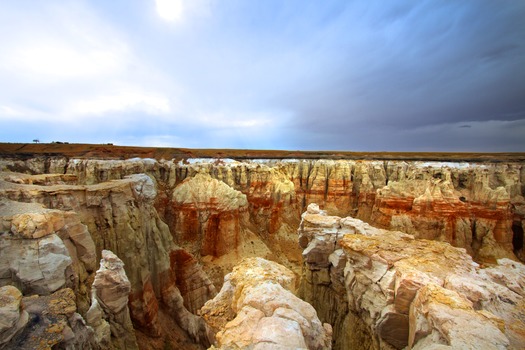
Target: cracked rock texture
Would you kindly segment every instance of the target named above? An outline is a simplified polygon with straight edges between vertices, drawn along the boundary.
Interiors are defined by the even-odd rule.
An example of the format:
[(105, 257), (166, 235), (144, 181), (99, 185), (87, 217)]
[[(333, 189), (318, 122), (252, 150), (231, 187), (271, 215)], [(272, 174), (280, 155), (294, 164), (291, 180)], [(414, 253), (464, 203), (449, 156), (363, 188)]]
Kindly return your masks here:
[(36, 295), (26, 296), (22, 298), (23, 311), (22, 312), (25, 316), (25, 327), (21, 328), (18, 332), (9, 342), (5, 344), (5, 349), (17, 349), (26, 350), (59, 348), (68, 349), (101, 349), (100, 344), (96, 342), (93, 336), (93, 331), (86, 323), (83, 317), (77, 312), (76, 297), (75, 292), (69, 288), (62, 288), (51, 294), (47, 295)]
[(405, 233), (375, 228), (357, 219), (329, 216), (316, 205), (312, 203), (305, 212), (299, 231), (299, 238), (304, 251), (304, 273), (300, 294), (317, 309), (321, 320), (334, 325), (335, 348), (402, 349), (407, 346), (414, 349), (440, 348), (483, 349), (521, 349), (525, 343), (525, 265), (508, 259), (499, 259), (495, 265), (484, 268), (474, 262), (464, 249), (454, 247), (447, 243), (418, 239)]
[(16, 287), (10, 286), (5, 286), (0, 288), (0, 349), (7, 343), (18, 333), (25, 327), (28, 321), (28, 315), (27, 311), (23, 310), (21, 306), (22, 294)]
[(232, 272), (226, 276), (222, 289), (216, 297), (205, 304), (201, 311), (203, 317), (210, 328), (214, 342), (213, 349), (331, 349), (331, 326), (320, 322), (313, 307), (297, 297), (290, 290), (294, 289), (295, 279), (294, 274), (282, 265), (260, 258), (247, 258), (234, 268)]
[[(337, 220), (325, 215), (326, 234), (309, 237), (305, 232), (297, 245), (297, 228), (309, 203), (318, 202), (330, 215), (353, 216), (383, 229), (404, 231), (411, 238), (447, 242), (471, 255), (477, 263), (488, 264), (524, 260), (525, 186), (525, 168), (522, 163), (487, 162), (483, 163), (351, 160), (269, 160), (187, 159), (182, 161), (146, 159), (72, 159), (61, 156), (26, 156), (0, 157), (0, 285), (16, 286), (25, 296), (35, 292), (44, 298), (68, 287), (75, 293), (78, 314), (84, 317), (92, 305), (91, 287), (102, 250), (112, 250), (122, 261), (130, 283), (129, 310), (139, 340), (156, 346), (208, 345), (208, 328), (197, 312), (222, 287), (225, 275), (246, 257), (261, 257), (278, 262), (300, 276), (303, 257), (312, 266), (319, 266), (304, 273), (303, 284), (312, 285), (310, 292), (325, 308), (318, 308), (319, 318), (334, 325), (334, 339), (338, 339), (340, 330), (351, 325), (365, 335), (370, 327), (365, 318), (350, 311), (344, 278), (348, 252), (338, 245), (345, 230), (338, 228)], [(388, 314), (376, 327), (391, 342), (407, 327), (395, 328), (399, 324), (404, 324), (409, 314), (394, 312)], [(359, 341), (365, 344), (378, 341), (364, 338)], [(181, 338), (170, 336), (178, 332), (187, 334)], [(415, 331), (414, 339), (425, 338)], [(303, 229), (310, 224), (303, 218)], [(511, 281), (500, 282), (510, 287)]]
[[(223, 238), (229, 242), (237, 240), (241, 256), (270, 254), (275, 254), (270, 257), (293, 269), (300, 265), (301, 253), (296, 247), (293, 237), (302, 213), (309, 203), (316, 202), (333, 215), (346, 216), (350, 215), (381, 228), (404, 231), (418, 238), (441, 240), (466, 249), (479, 262), (494, 262), (499, 258), (523, 259), (523, 236), (525, 217), (525, 168), (521, 162), (486, 162), (482, 163), (448, 162), (349, 160), (246, 160), (241, 162), (230, 160), (189, 160), (185, 162), (136, 158), (127, 160), (69, 159), (62, 157), (34, 157), (23, 161), (15, 158), (0, 159), (0, 168), (41, 175), (31, 179), (25, 179), (15, 176), (10, 180), (28, 184), (76, 183), (94, 185), (136, 174), (147, 174), (152, 182), (145, 180), (151, 190), (145, 197), (155, 197), (154, 204), (160, 216), (170, 227), (178, 243), (190, 238), (191, 251), (201, 263), (222, 256), (224, 251), (219, 245), (226, 243), (213, 236), (215, 232), (228, 235)], [(218, 251), (204, 244), (191, 244), (200, 234), (219, 243)], [(243, 236), (255, 245), (251, 250), (243, 244)], [(232, 203), (219, 199), (218, 194), (225, 195)], [(214, 281), (223, 279), (221, 273), (217, 273)], [(205, 184), (210, 186), (205, 189), (196, 189)], [(217, 213), (224, 213), (224, 217), (217, 218)], [(52, 173), (63, 174), (59, 179)]]
[(117, 349), (138, 349), (136, 338), (130, 316), (128, 305), (128, 297), (131, 290), (131, 285), (123, 268), (124, 264), (115, 254), (107, 250), (103, 250), (99, 270), (97, 270), (93, 284), (92, 297), (93, 301), (90, 309), (87, 314), (88, 323), (97, 331), (97, 337), (100, 342), (108, 344)]
[[(84, 318), (91, 305), (91, 285), (95, 277), (96, 259), (104, 249), (114, 250), (124, 263), (132, 292), (126, 297), (134, 326), (150, 336), (164, 336), (171, 339), (158, 320), (160, 312), (164, 312), (196, 341), (206, 343), (204, 322), (186, 309), (185, 304), (199, 307), (216, 294), (214, 288), (201, 288), (201, 286), (211, 286), (211, 282), (195, 259), (185, 260), (186, 269), (193, 271), (192, 280), (183, 280), (187, 275), (177, 271), (175, 255), (180, 254), (180, 248), (176, 246), (168, 227), (160, 218), (153, 204), (157, 192), (155, 182), (146, 174), (136, 174), (122, 179), (90, 185), (74, 184), (70, 175), (34, 175), (3, 173), (0, 182), (0, 211), (2, 234), (0, 241), (0, 283), (17, 286), (24, 294), (47, 295), (63, 288), (72, 288), (75, 293), (79, 312)], [(179, 291), (177, 283), (185, 288), (184, 297)]]

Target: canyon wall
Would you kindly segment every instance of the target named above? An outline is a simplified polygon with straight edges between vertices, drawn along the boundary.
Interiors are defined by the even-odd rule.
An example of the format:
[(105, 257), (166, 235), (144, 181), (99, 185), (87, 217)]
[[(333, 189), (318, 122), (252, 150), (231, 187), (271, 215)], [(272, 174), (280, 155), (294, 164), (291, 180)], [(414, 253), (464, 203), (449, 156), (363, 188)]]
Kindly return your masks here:
[(355, 218), (347, 217), (329, 216), (316, 205), (312, 203), (303, 215), (299, 235), (305, 261), (300, 296), (315, 307), (321, 320), (332, 324), (335, 349), (412, 349), (521, 349), (525, 343), (525, 265), (508, 259), (499, 259), (496, 265), (485, 268), (474, 262), (464, 248), (456, 248), (447, 243), (415, 238), (405, 233), (375, 228)]
[[(203, 321), (187, 309), (198, 309), (216, 294), (216, 289), (195, 259), (187, 259), (183, 250), (175, 244), (167, 224), (162, 221), (153, 205), (157, 195), (156, 185), (150, 177), (144, 174), (134, 174), (119, 180), (102, 182), (90, 185), (78, 184), (77, 176), (60, 174), (38, 175), (3, 173), (0, 182), (2, 238), (0, 242), (0, 284), (17, 286), (26, 295), (34, 294), (44, 296), (64, 288), (71, 288), (76, 296), (75, 305), (80, 316), (86, 318), (92, 302), (90, 297), (93, 281), (96, 288), (95, 268), (104, 250), (111, 250), (122, 260), (129, 283), (129, 310), (134, 327), (151, 337), (159, 337), (168, 333), (162, 329), (167, 324), (159, 321), (159, 313), (165, 313), (196, 342), (206, 344), (206, 329)], [(192, 273), (192, 278), (185, 278), (179, 267), (183, 261), (186, 271)]]
[[(170, 226), (178, 243), (185, 244), (187, 239), (197, 241), (198, 234), (214, 235), (220, 227), (221, 232), (245, 230), (246, 235), (255, 235), (286, 265), (292, 268), (300, 264), (301, 257), (293, 236), (301, 215), (309, 203), (316, 202), (331, 214), (342, 216), (350, 215), (381, 228), (404, 231), (416, 237), (444, 241), (466, 249), (478, 262), (492, 262), (501, 257), (524, 259), (523, 238), (525, 211), (525, 168), (522, 163), (489, 162), (481, 163), (447, 162), (348, 160), (251, 160), (241, 161), (214, 159), (190, 159), (178, 162), (152, 159), (110, 160), (83, 160), (54, 157), (39, 157), (26, 160), (6, 159), (0, 160), (0, 167), (8, 170), (33, 173), (59, 173), (75, 177), (78, 183), (87, 185), (120, 179), (130, 175), (144, 173), (154, 180), (157, 191), (154, 205), (161, 218)], [(227, 193), (226, 189), (244, 195), (247, 201), (234, 210), (223, 210), (213, 200), (224, 201), (231, 197), (220, 198)], [(199, 194), (195, 189), (205, 185), (204, 174), (229, 186), (214, 185), (213, 191), (203, 192), (194, 204), (189, 196)], [(190, 250), (215, 259), (223, 255), (220, 249), (214, 252), (194, 246)], [(259, 252), (265, 247), (258, 245), (253, 254), (269, 254)]]
[[(341, 274), (347, 264), (342, 250), (330, 257), (331, 270), (313, 269), (303, 274), (303, 259), (314, 259), (303, 253), (307, 240), (296, 237), (302, 213), (312, 201), (318, 203), (331, 215), (355, 217), (381, 228), (406, 232), (411, 238), (422, 238), (446, 242), (463, 249), (479, 263), (496, 264), (499, 258), (523, 259), (523, 229), (525, 221), (525, 167), (520, 163), (447, 163), (404, 161), (308, 160), (267, 160), (189, 159), (180, 161), (133, 158), (126, 160), (78, 159), (55, 156), (36, 156), (23, 159), (6, 157), (0, 160), (0, 188), (2, 227), (2, 257), (23, 251), (37, 259), (38, 245), (49, 247), (60, 269), (47, 272), (43, 257), (41, 274), (60, 286), (74, 291), (79, 315), (85, 317), (92, 304), (91, 292), (96, 268), (104, 250), (111, 250), (122, 260), (130, 285), (129, 310), (138, 340), (161, 346), (172, 344), (208, 344), (209, 326), (198, 314), (202, 306), (222, 288), (225, 276), (245, 258), (262, 257), (282, 264), (309, 283), (318, 303), (312, 301), (322, 321), (334, 325), (334, 339), (351, 323), (366, 335), (371, 325), (351, 312)], [(0, 261), (2, 285), (15, 285), (25, 295), (33, 292), (44, 296), (54, 292), (54, 287), (42, 287), (40, 278), (24, 278), (29, 267), (20, 268), (8, 262), (19, 260), (13, 257)], [(178, 329), (186, 335), (174, 339), (174, 329)], [(11, 235), (28, 238), (23, 240), (6, 239)], [(309, 302), (307, 293), (303, 284), (301, 291)], [(368, 336), (364, 342), (379, 342)], [(330, 276), (338, 272), (337, 283)], [(329, 282), (330, 288), (320, 288)], [(403, 317), (395, 314), (392, 319)]]

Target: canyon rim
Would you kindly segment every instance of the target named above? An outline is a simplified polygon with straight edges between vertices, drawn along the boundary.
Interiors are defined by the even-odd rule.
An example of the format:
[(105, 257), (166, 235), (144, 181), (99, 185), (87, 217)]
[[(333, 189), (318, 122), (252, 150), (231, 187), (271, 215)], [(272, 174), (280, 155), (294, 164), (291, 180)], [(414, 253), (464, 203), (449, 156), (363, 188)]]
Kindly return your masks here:
[(525, 154), (433, 154), (254, 151), (135, 148), (109, 145), (23, 144), (0, 144), (0, 349), (68, 348), (77, 349), (301, 349), (519, 349), (525, 347), (525, 261), (524, 242), (525, 214)]

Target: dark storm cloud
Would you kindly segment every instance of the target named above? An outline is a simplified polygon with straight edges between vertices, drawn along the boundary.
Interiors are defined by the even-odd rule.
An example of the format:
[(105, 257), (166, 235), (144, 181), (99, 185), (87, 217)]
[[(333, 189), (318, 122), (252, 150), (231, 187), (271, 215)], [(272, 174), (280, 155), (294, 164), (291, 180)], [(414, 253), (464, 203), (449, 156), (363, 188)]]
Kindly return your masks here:
[[(346, 39), (338, 38), (345, 60), (334, 60), (337, 64), (333, 67), (327, 67), (325, 76), (320, 75), (314, 84), (286, 96), (284, 103), (296, 112), (297, 118), (295, 126), (306, 132), (313, 130), (318, 135), (326, 135), (326, 139), (341, 139), (341, 145), (353, 146), (344, 140), (344, 131), (375, 135), (374, 128), (388, 128), (392, 139), (404, 130), (457, 122), (509, 121), (525, 119), (525, 9), (525, 2), (515, 1), (491, 2), (483, 1), (450, 2), (428, 1), (399, 4), (381, 3), (381, 9), (378, 5), (350, 6), (338, 21), (349, 33)], [(422, 139), (423, 144), (430, 144), (431, 139)], [(438, 150), (441, 144), (432, 143)]]
[(182, 12), (172, 16), (159, 10), (153, 1), (98, 1), (23, 0), (0, 2), (0, 131), (0, 139), (6, 141), (55, 140), (162, 146), (298, 149), (385, 150), (420, 150), (525, 151), (525, 0), (408, 1), (288, 0), (245, 1), (241, 0), (183, 0)]

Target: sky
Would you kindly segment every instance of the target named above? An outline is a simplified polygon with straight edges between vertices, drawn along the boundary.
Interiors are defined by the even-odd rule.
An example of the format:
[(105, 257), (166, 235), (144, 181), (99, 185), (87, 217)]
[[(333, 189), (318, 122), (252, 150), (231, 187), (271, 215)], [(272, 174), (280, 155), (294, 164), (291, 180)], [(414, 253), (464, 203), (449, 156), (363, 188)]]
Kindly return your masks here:
[(525, 152), (525, 0), (354, 1), (266, 0), (0, 0), (0, 142), (31, 142), (112, 143), (120, 145), (201, 148), (372, 151)]

